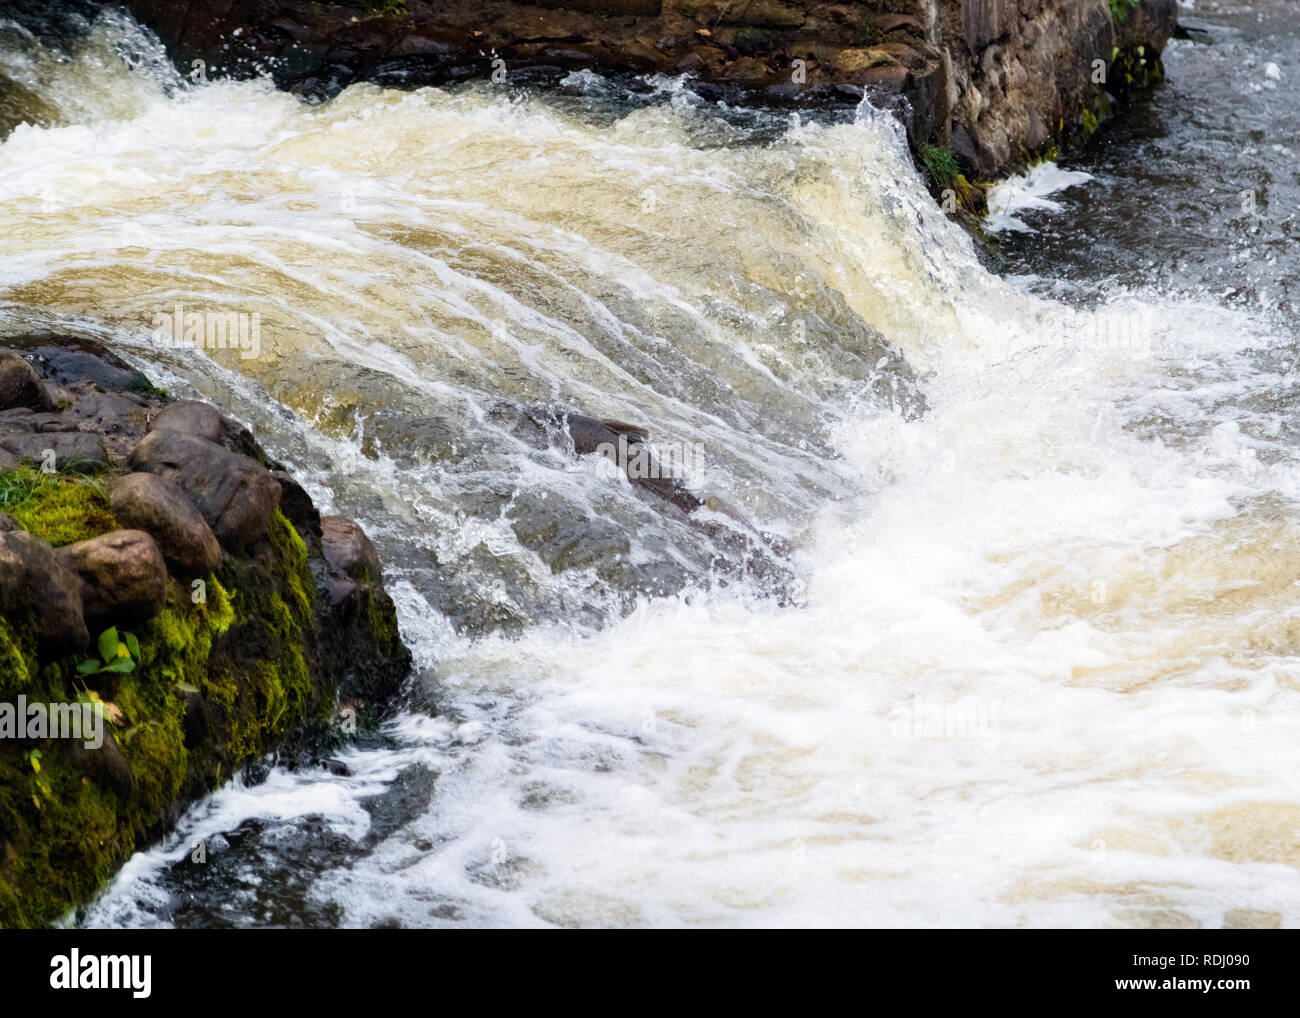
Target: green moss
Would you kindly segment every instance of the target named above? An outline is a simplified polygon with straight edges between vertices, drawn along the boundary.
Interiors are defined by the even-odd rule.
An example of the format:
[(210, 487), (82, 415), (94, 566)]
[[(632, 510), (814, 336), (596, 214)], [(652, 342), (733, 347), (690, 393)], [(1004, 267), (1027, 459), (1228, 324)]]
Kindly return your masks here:
[(310, 612), (315, 601), (316, 592), (315, 585), (308, 562), (308, 550), (304, 541), (281, 511), (277, 509), (270, 521), (268, 532), (272, 547), (283, 569), (296, 608), (302, 613)]
[(1127, 17), (1130, 11), (1139, 5), (1140, 0), (1109, 0), (1109, 5), (1112, 18), (1117, 24), (1122, 24)]
[(0, 882), (8, 893), (0, 892), (0, 929), (46, 923), (68, 911), (70, 904), (88, 897), (110, 877), (119, 853), (129, 853), (134, 844), (129, 834), (120, 828), (115, 798), (73, 766), (65, 745), (50, 744), (43, 749), (41, 774), (35, 774), (16, 748), (0, 754), (0, 825), (13, 847), (0, 846)]
[(214, 575), (205, 580), (206, 604), (194, 604), (188, 590), (173, 582), (170, 586), (166, 607), (159, 615), (145, 623), (140, 632), (141, 660), (136, 672), (171, 684), (182, 683), (195, 686), (206, 673), (213, 640), (225, 633), (236, 620), (229, 593)]
[(117, 528), (106, 489), (97, 479), (60, 474), (49, 475), (26, 467), (20, 467), (0, 473), (0, 510), (12, 516), (23, 529), (57, 547), (99, 536)]
[(374, 638), (377, 646), (394, 651), (401, 645), (401, 640), (395, 608), (391, 600), (372, 585), (366, 600), (366, 608), (368, 629)]
[(134, 392), (143, 396), (160, 401), (165, 401), (168, 397), (168, 391), (155, 385), (147, 378), (142, 378), (130, 387), (130, 391)]
[(0, 616), (0, 674), (6, 677), (5, 684), (18, 688), (26, 685), (30, 679), (30, 672), (18, 636), (5, 619)]
[(970, 215), (981, 216), (987, 211), (987, 184), (970, 182), (960, 171), (955, 154), (947, 146), (925, 145), (919, 150), (918, 154), (932, 181), (932, 193), (944, 202), (946, 211), (957, 211), (948, 204), (954, 197), (958, 207)]
[(1130, 48), (1113, 48), (1110, 72), (1110, 86), (1121, 98), (1134, 91), (1152, 86), (1164, 77), (1164, 65), (1158, 56), (1148, 54), (1143, 45)]
[[(135, 629), (140, 641), (140, 662), (110, 694), (124, 721), (114, 734), (135, 786), (126, 794), (78, 762), (66, 742), (51, 739), (42, 745), (41, 774), (35, 774), (16, 746), (0, 744), (0, 927), (41, 925), (52, 921), (95, 893), (135, 848), (161, 833), (176, 805), (215, 788), (220, 781), (285, 744), (297, 727), (324, 728), (333, 716), (336, 692), (307, 657), (315, 645), (314, 590), (306, 545), (279, 512), (271, 522), (269, 539), (253, 557), (227, 559), (218, 572), (205, 577), (206, 603), (194, 604), (190, 588), (170, 579), (163, 611)], [(68, 702), (83, 691), (76, 655), (35, 668), (35, 647), (22, 629), (0, 619), (0, 700), (11, 700), (20, 686), (32, 702)], [(203, 723), (197, 728), (186, 720), (196, 701)]]

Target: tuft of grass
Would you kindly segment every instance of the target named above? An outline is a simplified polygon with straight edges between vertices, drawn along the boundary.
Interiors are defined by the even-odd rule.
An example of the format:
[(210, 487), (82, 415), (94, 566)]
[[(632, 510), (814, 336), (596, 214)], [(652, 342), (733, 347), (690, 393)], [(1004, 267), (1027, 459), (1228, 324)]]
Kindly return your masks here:
[(960, 171), (955, 156), (950, 149), (944, 146), (926, 145), (920, 149), (920, 158), (936, 183), (942, 187), (951, 187), (955, 185), (960, 175)]
[(98, 479), (62, 474), (50, 475), (25, 467), (0, 472), (0, 511), (9, 515), (26, 531), (56, 547), (95, 537), (118, 528), (105, 486)]

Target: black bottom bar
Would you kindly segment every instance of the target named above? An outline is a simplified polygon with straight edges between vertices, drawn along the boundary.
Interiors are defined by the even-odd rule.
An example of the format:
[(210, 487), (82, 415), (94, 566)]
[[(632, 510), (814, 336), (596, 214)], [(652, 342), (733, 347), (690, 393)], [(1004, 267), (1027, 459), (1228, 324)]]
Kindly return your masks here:
[(935, 1004), (989, 1001), (1019, 1003), (1156, 1003), (1181, 1007), (1198, 1000), (1219, 1008), (1275, 1003), (1293, 1006), (1297, 985), (1295, 960), (1300, 939), (1295, 932), (917, 931), (827, 933), (736, 933), (724, 938), (704, 931), (654, 935), (578, 933), (545, 938), (507, 931), (52, 931), (0, 933), (0, 968), (8, 1014), (22, 1014), (19, 1005), (116, 999), (128, 1007), (323, 1005), (336, 1009), (349, 1002), (399, 1010), (418, 1000), (450, 1002), (445, 993), (458, 990), (494, 1009), (515, 992), (537, 1007), (595, 998), (615, 1007), (636, 999), (742, 1001), (785, 988), (811, 1004), (839, 991), (861, 1001), (899, 999)]

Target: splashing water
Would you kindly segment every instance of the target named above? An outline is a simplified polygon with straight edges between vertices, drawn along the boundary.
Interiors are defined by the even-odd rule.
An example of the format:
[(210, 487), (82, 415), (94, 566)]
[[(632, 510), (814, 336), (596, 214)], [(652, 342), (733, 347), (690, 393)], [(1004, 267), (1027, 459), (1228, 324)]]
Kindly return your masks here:
[[(407, 708), (382, 735), (348, 754), (349, 777), (275, 771), (262, 785), (233, 784), (193, 808), (170, 839), (133, 859), (87, 916), (88, 925), (1292, 925), (1300, 916), (1300, 749), (1293, 735), (1300, 625), (1299, 472), (1284, 399), (1294, 375), (1274, 358), (1285, 323), (1263, 310), (1131, 284), (1098, 297), (1044, 276), (999, 279), (925, 192), (892, 120), (865, 105), (849, 117), (729, 109), (701, 101), (684, 81), (618, 83), (584, 72), (549, 92), (356, 86), (314, 107), (259, 82), (185, 83), (130, 22), (106, 17), (64, 58), (8, 27), (0, 55), (13, 113), (0, 152), (0, 334), (50, 327), (111, 341), (171, 390), (209, 397), (255, 425), (267, 448), (302, 476), (323, 508), (355, 515), (377, 540), (418, 670)], [(633, 421), (704, 453), (701, 487), (797, 545), (783, 563), (719, 516), (693, 520), (519, 430), (511, 408), (544, 404)], [(260, 316), (260, 350), (195, 350), (160, 344), (154, 323), (177, 306)], [(209, 839), (213, 866), (201, 876), (183, 862), (196, 838)]]

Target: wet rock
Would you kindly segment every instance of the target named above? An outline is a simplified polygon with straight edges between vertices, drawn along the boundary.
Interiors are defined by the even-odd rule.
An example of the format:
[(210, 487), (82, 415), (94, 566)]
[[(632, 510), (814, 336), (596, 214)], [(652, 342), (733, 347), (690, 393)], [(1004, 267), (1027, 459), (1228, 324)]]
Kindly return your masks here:
[(1134, 47), (1142, 45), (1158, 54), (1162, 50), (1169, 39), (1177, 31), (1178, 11), (1177, 0), (1143, 0), (1140, 4), (1128, 12), (1117, 28), (1116, 44), (1122, 47)]
[(4, 513), (0, 513), (0, 533), (12, 532), (21, 530), (20, 525), (10, 516)]
[(60, 563), (81, 579), (80, 593), (85, 617), (92, 625), (102, 622), (136, 622), (150, 619), (162, 609), (166, 594), (167, 571), (163, 557), (152, 537), (141, 530), (120, 530), (61, 548), (55, 553)]
[(661, 466), (645, 444), (650, 435), (645, 429), (616, 420), (601, 421), (578, 414), (569, 413), (563, 416), (564, 427), (573, 442), (575, 452), (580, 455), (596, 453), (602, 455), (634, 484), (675, 505), (686, 512), (692, 512), (704, 505), (704, 501), (689, 490), (682, 481), (669, 475)]
[(334, 613), (360, 598), (361, 585), (336, 570), (330, 568), (318, 571), (314, 574), (318, 589), (323, 593), (326, 606)]
[[(42, 825), (0, 831), (1, 866), (15, 893), (0, 893), (0, 927), (44, 925), (91, 897), (121, 860), (121, 845), (145, 846), (192, 801), (228, 777), (295, 743), (311, 748), (322, 736), (321, 715), (343, 694), (382, 714), (390, 706), (411, 668), (411, 654), (402, 642), (392, 601), (379, 584), (377, 558), (358, 568), (373, 550), (363, 538), (344, 529), (334, 559), (372, 581), (358, 582), (325, 560), (318, 513), (304, 489), (270, 460), (246, 430), (207, 406), (191, 403), (167, 414), (167, 397), (97, 344), (40, 334), (20, 343), (58, 412), (43, 404), (0, 409), (0, 470), (27, 459), (60, 466), (89, 458), (103, 477), (118, 521), (127, 527), (57, 551), (0, 514), (0, 612), (23, 660), (56, 663), (65, 676), (93, 652), (90, 637), (110, 625), (126, 624), (138, 636), (151, 667), (144, 680), (184, 674), (188, 682), (128, 703), (131, 726), (148, 734), (148, 782), (135, 783), (124, 755), (141, 751), (138, 739), (124, 748), (109, 736), (101, 748), (61, 747), (49, 764), (72, 769), (77, 782), (96, 782), (124, 800), (99, 838), (85, 839), (76, 800), (56, 796), (41, 803)], [(131, 624), (162, 609), (189, 612), (185, 574), (219, 559), (216, 570), (228, 596), (246, 608), (231, 618), (211, 611), (229, 603), (209, 584), (208, 611), (186, 616), (210, 638), (178, 646), (165, 629)], [(11, 646), (0, 651), (0, 698), (31, 678), (11, 668)], [(107, 702), (116, 698), (122, 675), (100, 672), (83, 680)], [(55, 898), (34, 889), (51, 885), (49, 867), (56, 858), (63, 874)], [(40, 862), (15, 880), (12, 857)], [(281, 498), (291, 521), (267, 524)], [(70, 494), (57, 478), (37, 496)], [(208, 697), (189, 684), (206, 678), (219, 692)], [(292, 537), (290, 524), (297, 524), (305, 549)], [(152, 751), (184, 744), (186, 753)], [(163, 422), (147, 434), (150, 413)], [(99, 533), (103, 518), (82, 533)], [(127, 459), (138, 473), (123, 476)]]
[(180, 432), (224, 447), (230, 451), (253, 458), (257, 457), (257, 446), (250, 432), (222, 414), (212, 405), (197, 401), (178, 401), (170, 405), (151, 420), (148, 428), (150, 432), (168, 430)]
[(27, 433), (0, 435), (0, 447), (8, 451), (20, 461), (26, 459), (38, 466), (50, 465), (56, 471), (70, 470), (76, 472), (93, 473), (109, 463), (103, 442), (97, 435), (81, 432), (56, 432), (52, 433)]
[(991, 176), (997, 171), (999, 155), (995, 148), (987, 126), (981, 131), (971, 130), (963, 126), (954, 131), (951, 142), (953, 151), (965, 165), (971, 168), (976, 175), (983, 177)]
[(84, 647), (90, 639), (84, 618), (79, 577), (62, 564), (48, 544), (28, 533), (18, 530), (0, 533), (0, 610), (7, 618), (29, 618), (44, 648), (57, 648), (66, 653)]
[(1026, 139), (1026, 143), (1031, 150), (1037, 150), (1043, 147), (1050, 139), (1051, 135), (1041, 116), (1031, 107), (1027, 112), (1028, 129)]
[(42, 433), (72, 432), (78, 430), (75, 422), (59, 413), (51, 412), (47, 413), (34, 414), (26, 420), (35, 432)]
[(108, 392), (154, 392), (154, 388), (147, 377), (101, 343), (81, 337), (58, 336), (36, 333), (4, 341), (7, 346), (20, 348), (32, 358), (32, 364), (44, 379), (57, 385), (88, 382)]
[(16, 408), (29, 408), (39, 410), (51, 410), (53, 405), (39, 375), (26, 360), (16, 354), (0, 353), (0, 411)]
[(321, 766), (331, 774), (337, 776), (350, 776), (351, 772), (347, 765), (344, 762), (334, 758), (327, 758), (321, 761)]
[(286, 517), (302, 535), (313, 535), (318, 538), (322, 535), (321, 516), (306, 490), (286, 471), (272, 471), (271, 476), (282, 486), (279, 507)]
[(179, 486), (199, 510), (221, 544), (228, 547), (246, 546), (265, 534), (270, 517), (278, 505), (281, 487), (267, 469), (249, 457), (231, 451), (220, 445), (178, 430), (165, 428), (150, 432), (132, 451), (129, 462), (134, 469), (162, 475)]
[[(907, 101), (909, 115), (905, 120), (909, 141), (916, 147), (925, 143), (926, 139), (939, 135), (946, 140), (950, 116), (948, 100), (948, 75), (951, 67), (942, 60), (926, 60), (913, 50), (910, 54), (897, 54), (900, 65), (908, 68), (907, 73), (901, 84), (901, 92)], [(920, 57), (920, 64), (914, 61)]]
[[(338, 665), (338, 687), (341, 700), (354, 699), (371, 704), (392, 702), (410, 669), (411, 658), (397, 628), (393, 602), (381, 584), (382, 572), (377, 554), (360, 525), (340, 515), (321, 518), (321, 556), (310, 560), (310, 569), (321, 597), (322, 619), (320, 629), (327, 658)], [(386, 651), (367, 660), (349, 652), (348, 647), (377, 646)]]
[(208, 572), (221, 562), (222, 550), (210, 527), (194, 504), (175, 483), (157, 474), (139, 472), (124, 475), (111, 484), (111, 504), (115, 517), (123, 526), (146, 532), (152, 537), (165, 558), (178, 568), (189, 574)]
[(325, 557), (332, 568), (359, 582), (382, 582), (382, 567), (376, 550), (360, 525), (343, 516), (327, 516), (321, 518), (322, 545)]

